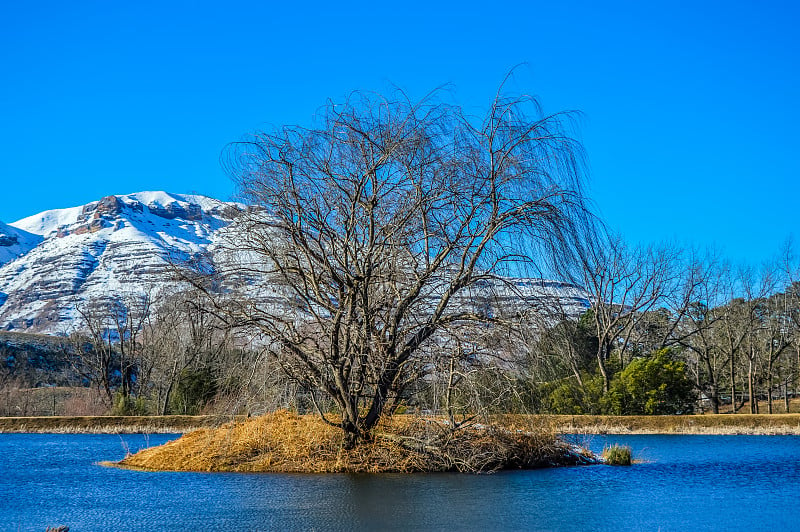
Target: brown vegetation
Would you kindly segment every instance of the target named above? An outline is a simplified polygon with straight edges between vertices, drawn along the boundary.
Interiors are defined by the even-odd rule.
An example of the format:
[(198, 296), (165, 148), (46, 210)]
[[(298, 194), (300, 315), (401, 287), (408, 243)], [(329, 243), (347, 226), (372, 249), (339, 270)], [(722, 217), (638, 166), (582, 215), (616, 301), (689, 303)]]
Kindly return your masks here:
[(576, 450), (558, 439), (555, 433), (540, 426), (529, 431), (518, 428), (524, 420), (518, 418), (514, 424), (485, 426), (477, 424), (454, 431), (439, 421), (401, 416), (381, 422), (372, 434), (372, 438), (351, 450), (345, 449), (343, 431), (325, 423), (315, 416), (302, 416), (283, 411), (212, 429), (200, 429), (162, 446), (144, 450), (121, 461), (120, 466), (134, 469), (188, 471), (286, 472), (322, 473), (331, 472), (375, 473), (386, 472), (423, 472), (446, 471), (478, 472), (502, 469), (532, 468), (589, 463), (595, 459), (587, 453)]
[(182, 433), (204, 427), (219, 426), (232, 420), (232, 416), (174, 416), (58, 416), (36, 417), (0, 417), (0, 433), (159, 433)]
[(28, 387), (12, 381), (0, 386), (0, 415), (21, 417), (34, 416), (52, 416), (61, 415), (84, 416), (95, 416), (102, 415), (108, 412), (109, 408), (98, 393), (96, 389), (84, 387)]

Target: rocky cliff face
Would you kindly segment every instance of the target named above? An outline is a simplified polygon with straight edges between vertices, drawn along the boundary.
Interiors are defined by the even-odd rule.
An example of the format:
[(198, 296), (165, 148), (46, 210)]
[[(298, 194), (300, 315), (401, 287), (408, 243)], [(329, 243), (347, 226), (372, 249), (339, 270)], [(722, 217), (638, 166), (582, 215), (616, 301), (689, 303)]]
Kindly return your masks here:
[(117, 296), (157, 293), (174, 287), (171, 260), (184, 258), (205, 250), (213, 241), (215, 233), (230, 222), (235, 205), (200, 196), (169, 194), (161, 192), (144, 192), (120, 196), (109, 196), (83, 206), (47, 211), (15, 222), (7, 232), (0, 229), (8, 242), (16, 236), (19, 247), (20, 236), (29, 235), (24, 242), (37, 242), (23, 253), (15, 254), (0, 267), (0, 329), (57, 334), (69, 332), (75, 324), (79, 306)]

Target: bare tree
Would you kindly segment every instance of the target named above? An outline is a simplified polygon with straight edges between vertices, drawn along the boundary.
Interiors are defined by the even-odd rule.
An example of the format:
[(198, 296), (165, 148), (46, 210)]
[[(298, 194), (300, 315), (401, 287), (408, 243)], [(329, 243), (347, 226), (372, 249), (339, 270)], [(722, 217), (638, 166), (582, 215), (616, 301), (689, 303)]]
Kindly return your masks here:
[(718, 331), (718, 347), (723, 353), (729, 364), (729, 382), (731, 389), (731, 399), (734, 413), (744, 404), (744, 398), (740, 405), (736, 406), (736, 376), (741, 376), (743, 380), (743, 388), (747, 386), (747, 396), (749, 400), (751, 413), (758, 413), (757, 384), (757, 369), (763, 355), (759, 346), (758, 338), (767, 316), (766, 299), (775, 288), (774, 272), (766, 271), (758, 272), (744, 267), (726, 279), (727, 303), (715, 310), (720, 313), (716, 326)]
[(497, 97), (482, 123), (463, 115), (458, 107), (357, 93), (340, 105), (327, 105), (316, 128), (288, 127), (256, 135), (251, 141), (232, 145), (228, 161), (244, 201), (256, 207), (243, 212), (217, 250), (214, 264), (205, 268), (223, 279), (239, 279), (236, 295), (215, 294), (212, 284), (203, 285), (216, 302), (218, 313), (233, 323), (259, 330), (285, 373), (306, 388), (333, 400), (342, 418), (333, 420), (320, 408), (324, 420), (343, 428), (348, 448), (367, 437), (393, 398), (419, 375), (420, 361), (437, 357), (441, 346), (456, 339), (464, 345), (477, 344), (472, 324), (497, 325), (503, 316), (471, 305), (472, 299), (506, 283), (502, 272), (519, 272), (528, 263), (544, 271), (551, 267), (572, 265), (573, 252), (590, 223), (581, 190), (580, 147), (567, 133), (569, 114), (542, 115), (534, 99)]
[[(176, 386), (180, 383), (182, 377), (206, 373), (216, 381), (234, 382), (244, 390), (247, 378), (238, 378), (253, 371), (252, 361), (243, 349), (236, 349), (232, 330), (205, 308), (203, 296), (190, 288), (166, 295), (160, 301), (147, 323), (142, 335), (144, 355), (141, 360), (139, 372), (143, 375), (142, 386), (147, 386), (155, 401), (159, 412), (163, 415), (169, 413), (171, 399)], [(178, 409), (182, 414), (200, 405), (182, 404)]]
[(151, 301), (148, 294), (119, 295), (98, 301), (75, 303), (75, 308), (79, 318), (78, 330), (73, 332), (65, 349), (74, 370), (86, 380), (96, 386), (101, 392), (108, 404), (112, 404), (114, 391), (119, 391), (125, 400), (132, 394), (137, 378), (136, 373), (141, 365), (142, 353), (140, 336), (150, 313)]
[(655, 308), (673, 284), (678, 251), (667, 247), (631, 248), (617, 237), (611, 237), (606, 241), (599, 241), (586, 249), (582, 256), (582, 270), (585, 287), (591, 299), (591, 313), (598, 340), (596, 358), (603, 380), (604, 392), (608, 392), (610, 379), (606, 363), (615, 348), (620, 356), (620, 366), (624, 366), (624, 357), (634, 331), (634, 326), (642, 313), (646, 313)]
[(759, 329), (755, 339), (761, 352), (765, 366), (763, 369), (766, 382), (767, 401), (769, 414), (774, 413), (773, 398), (776, 374), (779, 368), (781, 357), (791, 348), (793, 339), (790, 316), (789, 301), (785, 293), (779, 293), (767, 298), (763, 303)]
[(718, 307), (724, 304), (726, 284), (725, 280), (729, 274), (729, 267), (718, 263), (715, 258), (711, 257), (703, 260), (693, 260), (687, 266), (684, 276), (681, 304), (682, 309), (677, 315), (674, 337), (676, 343), (687, 350), (686, 358), (690, 361), (689, 367), (694, 367), (695, 381), (699, 391), (705, 395), (710, 402), (713, 413), (718, 414), (720, 406), (720, 390), (722, 375), (728, 361), (725, 357), (725, 350), (720, 349), (720, 338), (718, 322), (724, 314)]

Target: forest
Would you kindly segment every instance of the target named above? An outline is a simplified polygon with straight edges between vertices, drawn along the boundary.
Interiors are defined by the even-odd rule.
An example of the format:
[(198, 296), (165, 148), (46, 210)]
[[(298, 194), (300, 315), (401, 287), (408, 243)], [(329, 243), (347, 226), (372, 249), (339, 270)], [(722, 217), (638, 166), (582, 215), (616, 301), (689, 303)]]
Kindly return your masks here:
[[(710, 255), (688, 254), (669, 247), (631, 248), (616, 239), (582, 271), (587, 307), (579, 316), (566, 316), (566, 310), (551, 305), (544, 320), (540, 306), (532, 318), (515, 309), (512, 316), (479, 333), (482, 346), (428, 357), (417, 365), (412, 385), (392, 395), (392, 411), (420, 411), (466, 417), (477, 412), (505, 413), (600, 414), (778, 413), (799, 411), (796, 399), (800, 382), (800, 284), (791, 248), (787, 246), (782, 259), (760, 269), (736, 268)], [(17, 346), (3, 338), (0, 399), (4, 414), (139, 414), (260, 413), (280, 409), (313, 412), (321, 394), (281, 370), (281, 361), (249, 331), (233, 326), (207, 308), (205, 296), (194, 288), (151, 300), (150, 296), (119, 297), (80, 310), (82, 330), (65, 337), (37, 338)], [(39, 365), (11, 363), (23, 359), (50, 361)], [(322, 407), (333, 411), (337, 406), (329, 401)]]

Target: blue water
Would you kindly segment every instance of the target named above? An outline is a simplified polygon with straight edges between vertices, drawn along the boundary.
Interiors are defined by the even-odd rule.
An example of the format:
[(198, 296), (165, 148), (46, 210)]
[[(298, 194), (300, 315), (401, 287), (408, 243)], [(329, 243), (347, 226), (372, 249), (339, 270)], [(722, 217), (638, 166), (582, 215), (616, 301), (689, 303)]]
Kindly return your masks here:
[(800, 485), (800, 437), (760, 436), (594, 436), (589, 445), (598, 451), (607, 443), (629, 444), (642, 463), (629, 467), (589, 466), (475, 476), (452, 474), (412, 475), (327, 475), (144, 473), (97, 466), (95, 461), (121, 459), (125, 451), (161, 443), (176, 436), (0, 434), (0, 530), (45, 530), (46, 526), (69, 525), (73, 532), (88, 530), (615, 530), (788, 530), (800, 527), (800, 504), (796, 490)]

